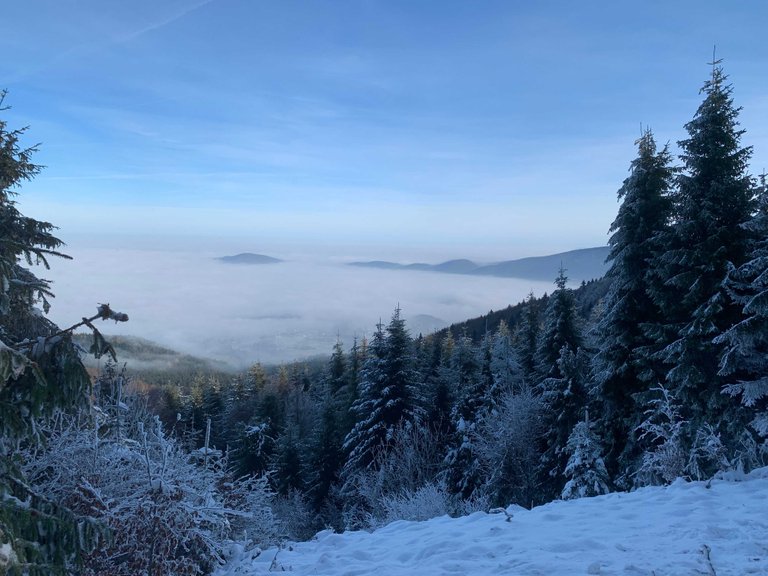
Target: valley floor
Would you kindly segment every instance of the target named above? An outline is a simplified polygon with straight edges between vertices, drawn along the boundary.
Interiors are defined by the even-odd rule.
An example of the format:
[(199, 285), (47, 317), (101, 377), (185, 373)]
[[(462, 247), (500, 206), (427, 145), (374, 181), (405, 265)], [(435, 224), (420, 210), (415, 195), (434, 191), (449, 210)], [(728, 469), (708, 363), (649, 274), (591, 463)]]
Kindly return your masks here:
[(423, 522), (398, 521), (374, 532), (320, 533), (311, 541), (265, 551), (255, 558), (236, 558), (220, 571), (218, 576), (243, 576), (286, 571), (297, 574), (346, 576), (361, 575), (392, 576), (415, 574), (419, 576), (456, 575), (590, 575), (671, 576), (768, 574), (768, 468), (759, 469), (748, 475), (731, 475), (708, 483), (678, 481), (667, 487), (648, 487), (629, 493), (615, 493), (600, 497), (555, 502), (529, 510), (510, 506), (511, 520), (504, 514), (477, 513), (458, 519), (442, 517)]

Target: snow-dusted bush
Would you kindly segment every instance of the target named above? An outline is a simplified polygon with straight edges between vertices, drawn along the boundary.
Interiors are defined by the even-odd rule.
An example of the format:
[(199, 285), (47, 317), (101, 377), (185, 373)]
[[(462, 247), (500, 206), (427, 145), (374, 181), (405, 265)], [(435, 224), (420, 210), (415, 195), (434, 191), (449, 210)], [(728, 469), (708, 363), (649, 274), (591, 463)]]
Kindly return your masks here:
[(271, 540), (274, 524), (269, 507), (270, 494), (265, 482), (260, 480), (233, 481), (226, 473), (224, 459), (213, 450), (202, 454), (203, 465), (165, 435), (157, 417), (146, 426), (139, 414), (126, 413), (125, 418), (135, 424), (136, 436), (115, 438), (100, 412), (94, 422), (60, 418), (47, 432), (46, 448), (24, 454), (25, 472), (33, 485), (48, 498), (69, 508), (77, 514), (95, 519), (109, 528), (111, 536), (106, 544), (86, 558), (83, 574), (127, 575), (144, 574), (151, 576), (205, 573), (222, 561), (232, 539), (266, 544)]
[(685, 429), (689, 424), (681, 418), (679, 405), (673, 394), (661, 386), (654, 389), (661, 394), (651, 402), (651, 408), (646, 411), (647, 418), (638, 428), (641, 439), (648, 439), (652, 448), (644, 453), (640, 466), (636, 473), (637, 484), (642, 485), (671, 483), (674, 479), (685, 476), (688, 459), (688, 450), (684, 447)]
[(282, 539), (284, 530), (273, 510), (275, 497), (270, 486), (267, 476), (248, 476), (236, 478), (232, 478), (229, 474), (225, 474), (223, 480), (217, 480), (218, 493), (223, 501), (228, 519), (228, 537), (241, 545), (254, 545), (261, 548), (271, 545)]
[(443, 456), (439, 449), (440, 443), (434, 431), (428, 428), (401, 424), (394, 428), (389, 439), (390, 450), (379, 450), (375, 457), (375, 464), (373, 468), (378, 470), (379, 481), (384, 492), (393, 493), (405, 490), (414, 491), (433, 481), (439, 470), (442, 462)]
[(748, 471), (763, 467), (768, 466), (768, 440), (758, 441), (750, 429), (745, 429), (742, 433), (733, 452), (731, 459), (733, 469), (738, 470)]
[(487, 511), (490, 507), (489, 501), (485, 495), (477, 494), (468, 499), (462, 499), (458, 496), (451, 494), (444, 483), (436, 481), (427, 483), (415, 490), (405, 489), (398, 493), (381, 496), (376, 516), (372, 516), (369, 520), (371, 527), (375, 527), (385, 525), (397, 520), (422, 521), (441, 516), (448, 515), (455, 517), (462, 516), (479, 511)]
[[(719, 434), (712, 425), (706, 423), (695, 430), (691, 430), (691, 423), (681, 418), (679, 401), (664, 387), (659, 387), (660, 396), (652, 402), (652, 408), (646, 412), (647, 418), (638, 428), (641, 437), (650, 439), (652, 448), (644, 454), (641, 465), (636, 474), (639, 485), (669, 483), (678, 478), (701, 480), (710, 478), (718, 472), (753, 465), (760, 460), (758, 447), (746, 433), (741, 441), (741, 447), (734, 452), (729, 453), (722, 441)], [(686, 438), (692, 439), (689, 443)]]
[(292, 490), (286, 495), (276, 495), (272, 502), (272, 511), (279, 524), (281, 535), (291, 541), (306, 541), (324, 527), (318, 524), (318, 517), (304, 495), (296, 490)]
[(366, 469), (361, 470), (350, 476), (345, 483), (347, 491), (343, 513), (344, 526), (348, 529), (366, 528), (380, 524), (383, 515), (382, 500), (386, 496), (415, 491), (434, 480), (438, 472), (442, 459), (435, 436), (429, 429), (400, 424), (393, 429), (389, 438), (389, 445), (376, 451), (372, 464)]
[(398, 493), (385, 495), (380, 500), (381, 509), (377, 520), (382, 526), (397, 520), (405, 520), (420, 521), (452, 513), (453, 508), (451, 496), (444, 485), (430, 482), (415, 490), (403, 490)]
[(686, 472), (691, 479), (698, 480), (704, 480), (710, 478), (717, 472), (731, 469), (732, 465), (727, 455), (727, 451), (721, 440), (720, 436), (710, 424), (705, 424), (696, 431), (688, 457)]
[(354, 530), (365, 529), (376, 524), (375, 515), (378, 504), (384, 493), (381, 481), (381, 476), (371, 469), (357, 472), (348, 478), (345, 484), (347, 494), (344, 499), (344, 506), (342, 512), (343, 525), (345, 530)]
[(343, 514), (344, 524), (347, 529), (374, 528), (396, 520), (420, 520), (448, 514), (453, 516), (487, 508), (486, 500), (479, 498), (466, 502), (450, 494), (444, 484), (437, 480), (442, 459), (434, 433), (428, 429), (409, 426), (399, 426), (394, 429), (390, 439), (390, 449), (377, 452), (373, 465), (369, 469), (361, 471), (347, 480), (354, 498), (347, 499)]
[(487, 494), (479, 493), (474, 493), (471, 498), (461, 499), (454, 497), (451, 503), (451, 509), (450, 516), (455, 517), (465, 516), (475, 512), (482, 511), (487, 512), (493, 507), (490, 499)]

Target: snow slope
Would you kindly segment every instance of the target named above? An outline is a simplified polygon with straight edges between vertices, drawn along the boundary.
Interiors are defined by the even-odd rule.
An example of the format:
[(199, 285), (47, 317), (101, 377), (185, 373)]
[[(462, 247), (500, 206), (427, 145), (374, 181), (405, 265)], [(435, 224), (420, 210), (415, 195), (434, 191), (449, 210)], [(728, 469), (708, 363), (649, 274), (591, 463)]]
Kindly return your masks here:
[(423, 522), (398, 521), (374, 532), (319, 533), (314, 540), (262, 552), (256, 559), (235, 559), (219, 573), (226, 576), (262, 574), (282, 570), (305, 575), (477, 575), (570, 575), (587, 574), (647, 576), (698, 575), (716, 576), (758, 574), (768, 575), (768, 467), (745, 475), (732, 475), (707, 483), (678, 481), (667, 487), (647, 487), (634, 492), (550, 503), (530, 511), (510, 506), (513, 517), (508, 522), (505, 514), (476, 513), (459, 519), (442, 517)]

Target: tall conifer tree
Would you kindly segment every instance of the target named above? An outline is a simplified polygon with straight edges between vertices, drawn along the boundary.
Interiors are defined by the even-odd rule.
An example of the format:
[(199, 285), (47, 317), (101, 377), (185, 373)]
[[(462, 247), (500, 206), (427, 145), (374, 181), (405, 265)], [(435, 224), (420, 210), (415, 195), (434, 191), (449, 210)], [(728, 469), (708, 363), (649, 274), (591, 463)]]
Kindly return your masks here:
[(587, 394), (590, 378), (590, 358), (584, 348), (578, 348), (574, 351), (569, 346), (563, 345), (557, 364), (557, 374), (545, 379), (536, 387), (546, 408), (541, 465), (541, 485), (543, 494), (549, 497), (557, 497), (562, 491), (566, 481), (565, 472), (568, 460), (567, 445), (574, 428), (579, 421), (587, 403)]
[(542, 441), (541, 484), (545, 493), (555, 498), (561, 491), (565, 483), (564, 471), (567, 461), (566, 446), (573, 427), (579, 420), (585, 404), (588, 373), (588, 359), (583, 348), (582, 323), (577, 311), (573, 292), (567, 285), (565, 270), (561, 267), (555, 283), (558, 289), (550, 296), (537, 352), (537, 372), (540, 378), (535, 390), (541, 395), (546, 411), (545, 422), (546, 433)]
[(725, 392), (733, 396), (738, 396), (750, 414), (752, 428), (763, 438), (764, 447), (768, 448), (768, 190), (764, 174), (759, 189), (759, 210), (747, 226), (755, 235), (757, 239), (746, 263), (730, 271), (727, 284), (729, 293), (736, 303), (741, 306), (745, 317), (718, 338), (717, 343), (726, 345), (726, 352), (721, 359), (720, 372), (726, 383)]
[(667, 281), (660, 300), (671, 341), (667, 342), (661, 356), (668, 363), (667, 386), (683, 404), (685, 418), (691, 422), (691, 431), (709, 422), (723, 432), (739, 428), (735, 401), (722, 393), (723, 379), (718, 373), (723, 344), (714, 343), (715, 339), (742, 319), (741, 307), (730, 298), (725, 289), (726, 274), (731, 266), (738, 268), (746, 262), (752, 234), (746, 225), (754, 208), (752, 180), (745, 170), (752, 150), (739, 144), (743, 131), (738, 129), (739, 108), (733, 105), (732, 90), (718, 62), (713, 62), (712, 75), (701, 90), (705, 96), (694, 117), (685, 127), (690, 137), (679, 142), (684, 170), (677, 178), (674, 220), (665, 253), (656, 261), (657, 271)]
[(344, 449), (349, 455), (343, 470), (343, 478), (346, 483), (357, 471), (370, 468), (374, 463), (378, 452), (389, 448), (389, 442), (396, 427), (402, 424), (409, 425), (421, 420), (423, 411), (416, 401), (417, 397), (415, 388), (419, 380), (416, 370), (411, 338), (397, 307), (385, 333), (382, 323), (379, 324), (370, 345), (363, 369), (358, 398), (352, 408), (357, 417), (357, 422), (344, 440)]
[(611, 283), (605, 302), (605, 311), (597, 327), (599, 349), (595, 358), (595, 383), (600, 410), (597, 427), (607, 448), (606, 464), (612, 477), (629, 468), (631, 461), (639, 456), (634, 439), (634, 431), (642, 419), (643, 407), (637, 403), (639, 395), (663, 377), (657, 363), (652, 362), (653, 340), (647, 328), (661, 322), (660, 309), (653, 301), (648, 291), (650, 261), (660, 250), (660, 235), (667, 228), (671, 214), (670, 195), (674, 174), (667, 146), (659, 152), (651, 131), (647, 129), (637, 142), (639, 156), (631, 163), (629, 176), (618, 191), (618, 198), (622, 200), (617, 216), (611, 227), (610, 250), (607, 261), (611, 264), (606, 274)]
[(544, 323), (539, 339), (536, 354), (536, 372), (540, 381), (548, 377), (559, 377), (558, 362), (561, 354), (561, 350), (564, 346), (575, 352), (583, 343), (581, 320), (578, 315), (573, 292), (567, 285), (568, 279), (565, 273), (565, 269), (561, 267), (555, 282), (557, 289), (550, 297), (545, 314)]
[(481, 373), (481, 363), (477, 353), (483, 351), (477, 349), (469, 336), (464, 334), (456, 341), (451, 359), (452, 382), (458, 392), (458, 399), (452, 413), (453, 428), (452, 441), (446, 459), (448, 488), (454, 493), (460, 494), (462, 498), (469, 498), (483, 484), (479, 461), (475, 450), (474, 439), (478, 421), (487, 409), (488, 394), (493, 381), (483, 377)]
[(328, 496), (333, 485), (337, 482), (342, 462), (342, 448), (345, 432), (342, 428), (347, 407), (344, 393), (348, 378), (347, 363), (340, 341), (336, 341), (327, 371), (321, 386), (321, 396), (318, 400), (320, 405), (310, 442), (309, 467), (306, 473), (310, 499), (316, 509), (320, 509)]
[(526, 298), (525, 305), (515, 332), (515, 344), (517, 349), (524, 378), (529, 385), (535, 384), (536, 380), (536, 352), (538, 348), (538, 344), (540, 328), (539, 311), (539, 304), (532, 292)]
[(490, 364), (493, 380), (493, 385), (490, 391), (491, 402), (495, 403), (501, 393), (508, 391), (519, 392), (526, 388), (523, 370), (517, 351), (513, 344), (513, 337), (506, 322), (502, 320), (492, 338), (491, 347), (491, 359)]
[[(76, 410), (87, 406), (91, 389), (89, 376), (67, 331), (61, 331), (42, 314), (49, 312), (50, 282), (40, 278), (28, 267), (39, 265), (47, 268), (50, 256), (69, 258), (58, 251), (63, 242), (53, 235), (54, 225), (24, 215), (19, 211), (16, 200), (19, 186), (37, 175), (42, 168), (31, 161), (36, 147), (24, 148), (21, 142), (26, 129), (10, 129), (5, 121), (0, 118), (0, 545), (4, 559), (0, 564), (0, 569), (12, 574), (48, 575), (73, 573), (85, 547), (94, 544), (93, 523), (80, 518), (80, 525), (66, 509), (35, 492), (21, 473), (19, 449), (32, 446), (41, 441), (40, 422), (62, 410)], [(0, 94), (0, 113), (8, 109), (2, 105), (6, 94), (3, 90)], [(98, 345), (94, 350), (102, 351), (103, 337)], [(99, 312), (105, 311), (111, 313), (108, 306), (101, 306)]]

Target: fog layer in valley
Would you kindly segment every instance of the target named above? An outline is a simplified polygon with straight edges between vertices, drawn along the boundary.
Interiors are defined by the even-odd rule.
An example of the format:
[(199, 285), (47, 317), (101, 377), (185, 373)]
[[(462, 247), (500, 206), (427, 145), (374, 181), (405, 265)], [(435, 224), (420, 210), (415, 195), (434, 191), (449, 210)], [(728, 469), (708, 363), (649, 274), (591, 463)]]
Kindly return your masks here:
[[(399, 303), (414, 335), (520, 302), (531, 291), (538, 295), (552, 290), (552, 282), (440, 274), (427, 272), (374, 270), (347, 266), (338, 257), (314, 255), (301, 257), (294, 253), (287, 262), (263, 265), (236, 265), (219, 262), (215, 257), (238, 252), (131, 249), (68, 247), (72, 261), (54, 261), (44, 276), (54, 280), (55, 299), (49, 317), (63, 328), (94, 312), (97, 304), (108, 302), (116, 309), (130, 314), (128, 324), (101, 323), (98, 327), (106, 334), (125, 334), (143, 337), (188, 353), (223, 360), (239, 366), (259, 361), (269, 363), (329, 354), (338, 336), (348, 348), (355, 337), (370, 336), (380, 318), (386, 323)], [(284, 253), (264, 252), (283, 259)]]

